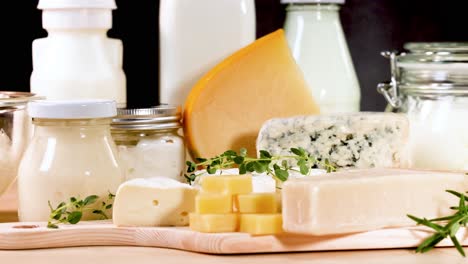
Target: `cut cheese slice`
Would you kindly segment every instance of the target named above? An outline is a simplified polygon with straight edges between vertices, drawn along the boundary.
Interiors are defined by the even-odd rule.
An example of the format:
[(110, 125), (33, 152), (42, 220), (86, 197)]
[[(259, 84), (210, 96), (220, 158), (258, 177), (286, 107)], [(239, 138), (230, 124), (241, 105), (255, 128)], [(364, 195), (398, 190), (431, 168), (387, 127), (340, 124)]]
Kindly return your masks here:
[(466, 191), (465, 174), (458, 173), (420, 171), (389, 169), (370, 169), (364, 170), (345, 171), (318, 176), (289, 180), (283, 185), (282, 194), (283, 227), (286, 232), (317, 235), (340, 234), (344, 233), (364, 231), (388, 227), (412, 226), (416, 223), (406, 216), (409, 214), (429, 219), (454, 214), (448, 207), (458, 205), (458, 198), (444, 191), (449, 189), (461, 192)]
[(189, 186), (188, 184), (184, 184), (170, 178), (156, 177), (148, 179), (133, 179), (122, 184), (117, 191), (113, 208), (113, 223), (118, 226), (185, 226), (189, 224), (189, 213), (195, 212), (195, 200), (198, 190)]
[(319, 110), (306, 83), (300, 70), (290, 53), (283, 30), (279, 30), (260, 39), (232, 55), (205, 75), (193, 88), (186, 101), (184, 115), (184, 131), (190, 151), (193, 157), (211, 157), (219, 154), (229, 149), (238, 150), (243, 147), (247, 148), (249, 155), (255, 156), (255, 143), (258, 132), (264, 122), (272, 117), (285, 117), (304, 114), (318, 114)]

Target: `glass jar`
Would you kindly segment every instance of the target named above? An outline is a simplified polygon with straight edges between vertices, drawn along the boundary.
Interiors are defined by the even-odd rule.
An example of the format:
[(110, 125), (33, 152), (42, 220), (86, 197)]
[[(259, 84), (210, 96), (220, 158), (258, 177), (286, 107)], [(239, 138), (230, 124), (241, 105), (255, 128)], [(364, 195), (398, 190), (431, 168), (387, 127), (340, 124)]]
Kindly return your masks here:
[(120, 159), (125, 170), (127, 180), (137, 178), (166, 177), (185, 182), (183, 174), (185, 166), (185, 149), (184, 142), (181, 131), (181, 108), (177, 107), (165, 105), (152, 108), (140, 109), (118, 109), (118, 116), (113, 120), (112, 127), (112, 135), (118, 147)]
[(407, 51), (402, 53), (392, 52), (383, 52), (382, 55), (390, 59), (392, 75), (390, 82), (378, 84), (378, 91), (383, 94), (389, 103), (387, 111), (402, 112), (407, 113), (410, 121), (409, 152), (411, 168), (424, 169), (468, 171), (468, 43), (409, 43), (404, 46)]
[[(40, 101), (29, 103), (29, 114), (33, 119), (34, 135), (20, 163), (18, 174), (19, 216), (20, 221), (48, 221), (50, 213), (48, 202), (55, 208), (62, 202), (69, 201), (70, 197), (84, 198), (90, 195), (95, 195), (107, 199), (109, 192), (115, 193), (120, 184), (124, 181), (124, 176), (117, 159), (117, 150), (110, 133), (111, 117), (116, 116), (116, 109), (115, 102), (104, 100), (88, 100), (84, 101)], [(88, 213), (83, 214), (83, 220), (99, 219), (99, 216)], [(98, 206), (100, 210), (100, 201), (97, 201)], [(107, 215), (112, 216), (110, 210)]]
[(26, 112), (26, 106), (28, 102), (41, 99), (41, 98), (30, 93), (20, 92), (0, 92), (0, 196), (6, 191), (12, 182), (16, 179), (18, 166), (25, 148), (30, 138), (30, 131), (31, 127)]
[(288, 3), (284, 28), (293, 56), (300, 67), (315, 99), (319, 105), (321, 113), (354, 112), (360, 111), (360, 88), (352, 60), (342, 28), (339, 16), (340, 5), (344, 4), (345, 0), (282, 0), (281, 3)]

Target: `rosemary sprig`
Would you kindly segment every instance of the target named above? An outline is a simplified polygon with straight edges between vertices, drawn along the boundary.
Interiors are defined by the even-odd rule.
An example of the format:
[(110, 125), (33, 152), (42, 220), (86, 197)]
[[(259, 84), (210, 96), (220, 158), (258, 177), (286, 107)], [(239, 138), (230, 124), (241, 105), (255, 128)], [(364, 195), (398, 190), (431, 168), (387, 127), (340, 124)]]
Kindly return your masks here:
[[(210, 174), (215, 174), (217, 170), (238, 167), (240, 174), (245, 174), (249, 172), (266, 173), (276, 178), (281, 181), (286, 181), (289, 176), (289, 171), (297, 171), (304, 175), (309, 175), (311, 168), (324, 168), (329, 172), (336, 171), (335, 166), (327, 159), (322, 161), (318, 160), (302, 148), (290, 148), (291, 155), (281, 156), (275, 156), (264, 150), (259, 151), (261, 157), (257, 158), (247, 157), (247, 149), (243, 148), (238, 152), (229, 150), (215, 157), (207, 159), (205, 158), (196, 158), (197, 163), (189, 161), (186, 162), (187, 168), (185, 177), (189, 183), (194, 182), (197, 177), (201, 175), (194, 172), (198, 169), (205, 169)], [(288, 160), (295, 160), (299, 170), (291, 166)]]
[(114, 199), (115, 195), (109, 192), (108, 196), (106, 201), (101, 201), (101, 204), (97, 205), (96, 203), (100, 197), (96, 195), (92, 195), (88, 196), (84, 199), (79, 199), (75, 197), (71, 197), (68, 202), (62, 202), (54, 209), (49, 200), (48, 204), (51, 211), (48, 222), (47, 227), (50, 228), (58, 228), (58, 224), (65, 223), (72, 224), (76, 224), (81, 221), (84, 211), (92, 211), (92, 214), (98, 215), (102, 219), (109, 219), (105, 211), (112, 208), (113, 204), (111, 203)]
[[(412, 215), (406, 215), (413, 220), (419, 225), (423, 225), (428, 227), (434, 230), (436, 232), (433, 235), (429, 237), (420, 244), (416, 250), (417, 253), (424, 253), (432, 249), (440, 242), (445, 238), (449, 237), (456, 248), (461, 255), (465, 258), (465, 253), (463, 248), (456, 237), (456, 233), (457, 233), (461, 226), (465, 226), (468, 222), (468, 207), (466, 203), (468, 199), (466, 195), (460, 193), (452, 190), (446, 190), (447, 192), (460, 198), (459, 204), (455, 207), (450, 208), (458, 211), (452, 215), (434, 219), (419, 218)], [(440, 222), (446, 223), (444, 225), (440, 224)]]

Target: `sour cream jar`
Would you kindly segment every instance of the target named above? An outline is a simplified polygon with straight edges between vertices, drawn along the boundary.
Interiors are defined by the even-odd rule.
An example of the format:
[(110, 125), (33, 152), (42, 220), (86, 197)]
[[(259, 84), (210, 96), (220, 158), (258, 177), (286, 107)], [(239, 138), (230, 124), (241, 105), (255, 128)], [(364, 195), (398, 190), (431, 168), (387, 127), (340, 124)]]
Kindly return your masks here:
[(383, 52), (384, 56), (390, 59), (392, 72), (391, 82), (379, 84), (378, 89), (389, 102), (389, 110), (407, 113), (410, 123), (410, 136), (408, 145), (409, 149), (411, 168), (423, 169), (468, 171), (468, 43), (409, 43), (405, 45), (406, 51), (398, 53), (392, 52)]
[(185, 146), (181, 131), (181, 111), (180, 107), (165, 105), (155, 107), (142, 109), (118, 109), (118, 116), (113, 120), (112, 127), (112, 135), (118, 147), (120, 159), (125, 170), (127, 180), (135, 178), (168, 177), (182, 182), (186, 182), (183, 176), (185, 164)]
[[(34, 135), (20, 163), (18, 174), (19, 214), (20, 221), (47, 221), (50, 213), (49, 202), (54, 209), (59, 203), (69, 201), (70, 197), (84, 198), (90, 195), (97, 195), (103, 198), (107, 198), (109, 192), (115, 193), (118, 187), (124, 180), (123, 170), (119, 166), (116, 146), (112, 139), (110, 131), (111, 118), (116, 115), (116, 105), (114, 101), (102, 100), (81, 100), (79, 101), (39, 101), (30, 103), (28, 108), (29, 114), (33, 119)], [(99, 216), (89, 213), (83, 215), (83, 220), (95, 219)]]

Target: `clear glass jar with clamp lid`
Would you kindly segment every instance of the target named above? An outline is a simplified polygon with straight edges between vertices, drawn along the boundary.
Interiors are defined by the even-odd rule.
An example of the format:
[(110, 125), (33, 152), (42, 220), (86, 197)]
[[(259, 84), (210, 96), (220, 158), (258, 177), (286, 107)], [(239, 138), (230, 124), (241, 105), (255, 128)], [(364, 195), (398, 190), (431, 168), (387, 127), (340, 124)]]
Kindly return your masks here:
[(378, 84), (378, 91), (385, 97), (389, 104), (387, 111), (402, 112), (407, 113), (410, 121), (409, 154), (411, 167), (422, 169), (453, 170), (468, 171), (468, 43), (408, 43), (403, 47), (408, 51), (401, 53), (384, 51), (382, 55), (390, 59), (392, 76), (391, 81)]
[(112, 127), (112, 135), (118, 147), (120, 159), (125, 170), (127, 180), (135, 178), (168, 177), (185, 183), (183, 174), (185, 163), (185, 148), (183, 138), (180, 133), (181, 127), (181, 111), (180, 107), (163, 105), (157, 107), (141, 109), (118, 109), (118, 116), (113, 120)]

